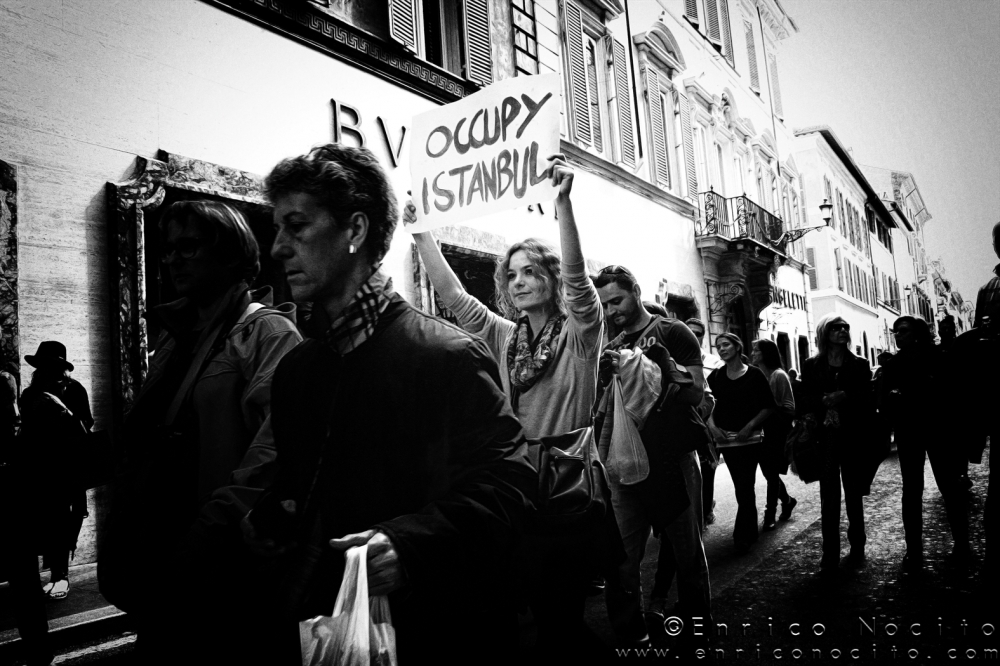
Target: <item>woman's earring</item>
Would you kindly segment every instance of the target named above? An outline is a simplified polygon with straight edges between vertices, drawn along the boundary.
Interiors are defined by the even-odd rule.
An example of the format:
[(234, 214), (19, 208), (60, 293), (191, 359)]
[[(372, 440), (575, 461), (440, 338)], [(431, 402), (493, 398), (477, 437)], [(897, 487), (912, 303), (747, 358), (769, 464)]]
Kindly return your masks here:
[(354, 244), (350, 244), (349, 247), (349, 254), (355, 254), (357, 250), (356, 246)]

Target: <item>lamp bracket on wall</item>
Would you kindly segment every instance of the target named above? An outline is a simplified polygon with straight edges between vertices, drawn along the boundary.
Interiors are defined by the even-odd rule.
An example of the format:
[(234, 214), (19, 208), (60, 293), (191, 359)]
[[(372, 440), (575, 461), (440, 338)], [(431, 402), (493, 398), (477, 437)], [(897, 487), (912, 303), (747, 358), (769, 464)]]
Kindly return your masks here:
[(718, 315), (724, 313), (731, 303), (744, 295), (745, 289), (742, 283), (736, 282), (726, 284), (722, 283), (710, 283), (714, 288), (716, 294), (709, 304), (709, 310), (712, 315)]

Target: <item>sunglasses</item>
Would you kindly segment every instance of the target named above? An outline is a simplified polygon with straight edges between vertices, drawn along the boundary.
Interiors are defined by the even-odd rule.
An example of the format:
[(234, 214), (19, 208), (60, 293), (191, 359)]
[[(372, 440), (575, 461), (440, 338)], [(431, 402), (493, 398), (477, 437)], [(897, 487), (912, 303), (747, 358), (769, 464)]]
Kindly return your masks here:
[(849, 324), (843, 323), (837, 323), (835, 324), (831, 324), (828, 328), (832, 331), (845, 331), (849, 332), (851, 328)]

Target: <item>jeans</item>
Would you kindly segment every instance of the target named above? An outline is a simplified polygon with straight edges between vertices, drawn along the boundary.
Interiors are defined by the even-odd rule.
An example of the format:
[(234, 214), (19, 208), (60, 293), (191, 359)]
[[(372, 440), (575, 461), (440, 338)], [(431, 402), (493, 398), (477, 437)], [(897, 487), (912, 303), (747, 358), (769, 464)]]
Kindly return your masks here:
[(733, 537), (736, 542), (748, 544), (754, 542), (758, 539), (757, 513), (755, 492), (756, 472), (760, 455), (760, 444), (752, 444), (743, 446), (723, 448), (722, 453), (733, 481), (738, 507), (734, 528)]
[(836, 459), (828, 462), (826, 471), (820, 478), (821, 524), (824, 555), (840, 557), (841, 476), (844, 481), (844, 497), (849, 524), (848, 531), (848, 539), (852, 549), (863, 551), (866, 541), (863, 496), (850, 475)]
[(789, 501), (790, 497), (784, 484), (777, 472), (764, 473), (767, 482), (766, 501), (765, 510), (773, 514), (776, 511), (779, 500), (783, 506)]
[(969, 530), (965, 490), (962, 486), (961, 475), (965, 468), (964, 450), (959, 447), (950, 447), (946, 444), (934, 443), (919, 437), (906, 438), (898, 437), (898, 455), (903, 485), (902, 496), (902, 516), (906, 542), (908, 551), (922, 553), (922, 522), (925, 457), (929, 459), (935, 480), (945, 501), (947, 514), (955, 547), (966, 547), (969, 543)]
[[(612, 477), (612, 504), (628, 557), (627, 561), (619, 568), (619, 584), (609, 583), (606, 589), (606, 600), (610, 621), (620, 641), (630, 643), (640, 639), (647, 633), (643, 612), (643, 596), (641, 588), (640, 568), (651, 529), (651, 525), (637, 493), (633, 488), (620, 486)], [(711, 594), (708, 567), (701, 535), (702, 521), (701, 503), (702, 495), (700, 465), (696, 454), (692, 452), (681, 456), (678, 460), (685, 482), (690, 504), (684, 512), (663, 530), (661, 552), (670, 551), (678, 573), (680, 602), (686, 614), (709, 618), (711, 611)]]

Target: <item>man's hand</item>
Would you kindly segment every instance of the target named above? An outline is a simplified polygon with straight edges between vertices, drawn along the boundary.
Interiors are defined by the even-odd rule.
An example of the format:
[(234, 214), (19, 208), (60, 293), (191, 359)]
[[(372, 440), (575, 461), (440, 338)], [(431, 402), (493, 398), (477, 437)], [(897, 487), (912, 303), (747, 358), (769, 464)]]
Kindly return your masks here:
[(352, 534), (328, 541), (331, 547), (340, 551), (345, 551), (352, 547), (368, 544), (368, 560), (367, 564), (369, 595), (386, 595), (402, 587), (405, 582), (405, 576), (396, 550), (390, 539), (384, 533), (373, 530), (368, 530), (362, 533)]
[[(251, 510), (242, 520), (240, 525), (244, 541), (253, 553), (261, 557), (272, 558), (283, 554), (297, 546), (295, 542), (279, 545), (275, 540), (259, 535), (250, 519)], [(290, 517), (295, 515), (296, 509), (296, 504), (294, 500), (285, 500), (280, 503), (282, 508)]]
[(599, 366), (602, 371), (607, 370), (614, 374), (618, 374), (620, 371), (620, 362), (621, 356), (620, 352), (611, 350), (605, 350), (602, 354), (600, 359)]

